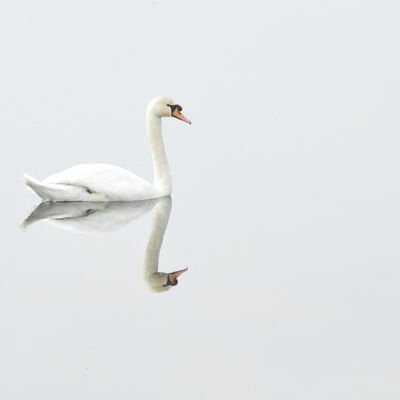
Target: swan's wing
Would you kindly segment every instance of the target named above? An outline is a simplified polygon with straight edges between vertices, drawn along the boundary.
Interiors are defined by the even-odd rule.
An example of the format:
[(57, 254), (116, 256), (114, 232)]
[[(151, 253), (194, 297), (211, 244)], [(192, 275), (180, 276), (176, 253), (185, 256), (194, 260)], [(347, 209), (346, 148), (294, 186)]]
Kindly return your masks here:
[(138, 200), (158, 197), (159, 194), (151, 184), (127, 170), (113, 165), (105, 164), (80, 164), (55, 174), (51, 175), (42, 182), (48, 184), (60, 184), (78, 186), (87, 188), (91, 192), (95, 194), (97, 193), (106, 196), (107, 200), (112, 201), (128, 201), (133, 199)]

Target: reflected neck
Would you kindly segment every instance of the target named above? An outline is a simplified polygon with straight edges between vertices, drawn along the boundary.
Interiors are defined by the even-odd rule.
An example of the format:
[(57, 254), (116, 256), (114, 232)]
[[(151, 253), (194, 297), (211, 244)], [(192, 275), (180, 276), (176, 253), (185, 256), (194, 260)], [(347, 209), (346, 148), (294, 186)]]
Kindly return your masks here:
[(159, 264), (159, 256), (164, 236), (168, 223), (171, 210), (171, 197), (164, 197), (157, 203), (153, 211), (153, 222), (146, 249), (144, 260), (144, 277), (146, 281), (153, 290), (166, 290), (162, 287), (166, 282), (166, 274), (158, 272)]
[(161, 196), (170, 195), (172, 188), (172, 181), (164, 144), (162, 136), (161, 118), (150, 111), (147, 111), (147, 133), (152, 157), (154, 173), (154, 187), (161, 192)]

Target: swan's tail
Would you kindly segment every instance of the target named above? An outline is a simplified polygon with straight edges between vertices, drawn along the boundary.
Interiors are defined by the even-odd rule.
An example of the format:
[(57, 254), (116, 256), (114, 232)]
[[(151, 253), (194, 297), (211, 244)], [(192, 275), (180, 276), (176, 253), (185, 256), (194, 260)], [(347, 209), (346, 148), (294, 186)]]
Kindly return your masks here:
[(28, 186), (44, 201), (60, 201), (60, 195), (64, 193), (65, 191), (64, 185), (52, 184), (45, 184), (38, 181), (34, 178), (24, 173), (23, 177), (26, 184)]

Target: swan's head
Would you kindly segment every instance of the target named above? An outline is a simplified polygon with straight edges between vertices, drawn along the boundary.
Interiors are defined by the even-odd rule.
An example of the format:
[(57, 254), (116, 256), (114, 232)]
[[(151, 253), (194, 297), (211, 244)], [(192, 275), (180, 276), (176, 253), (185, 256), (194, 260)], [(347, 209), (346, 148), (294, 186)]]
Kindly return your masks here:
[(180, 270), (169, 273), (159, 272), (154, 273), (146, 279), (147, 283), (152, 291), (157, 292), (164, 292), (168, 290), (172, 287), (178, 285), (178, 277), (189, 269), (186, 268), (184, 269)]
[(148, 113), (151, 113), (161, 118), (166, 117), (173, 117), (181, 120), (187, 123), (191, 124), (191, 122), (182, 112), (182, 107), (178, 104), (172, 99), (168, 97), (163, 97), (159, 96), (151, 100), (148, 105), (147, 109)]

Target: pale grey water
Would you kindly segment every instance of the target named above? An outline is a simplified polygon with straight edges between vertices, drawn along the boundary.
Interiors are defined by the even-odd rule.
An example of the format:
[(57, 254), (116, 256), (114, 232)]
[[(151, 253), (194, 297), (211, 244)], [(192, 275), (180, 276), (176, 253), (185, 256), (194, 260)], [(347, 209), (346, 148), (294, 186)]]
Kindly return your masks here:
[[(400, 223), (399, 99), (398, 6), (395, 2), (315, 1), (273, 3), (249, 2), (117, 1), (113, 2), (73, 1), (61, 4), (42, 0), (7, 3), (0, 6), (1, 84), (2, 243), (0, 278), (0, 395), (2, 399), (244, 399), (398, 399), (400, 395), (399, 249)], [(173, 96), (192, 120), (192, 127), (172, 120), (164, 121), (165, 138), (174, 181), (172, 212), (161, 253), (160, 271), (189, 267), (177, 287), (159, 295), (149, 291), (143, 279), (143, 259), (152, 219), (151, 212), (111, 233), (77, 235), (39, 221), (23, 233), (18, 226), (38, 202), (24, 187), (20, 178), (23, 171), (39, 178), (80, 162), (106, 162), (121, 165), (150, 180), (151, 164), (144, 132), (144, 111), (147, 100), (158, 94)]]

